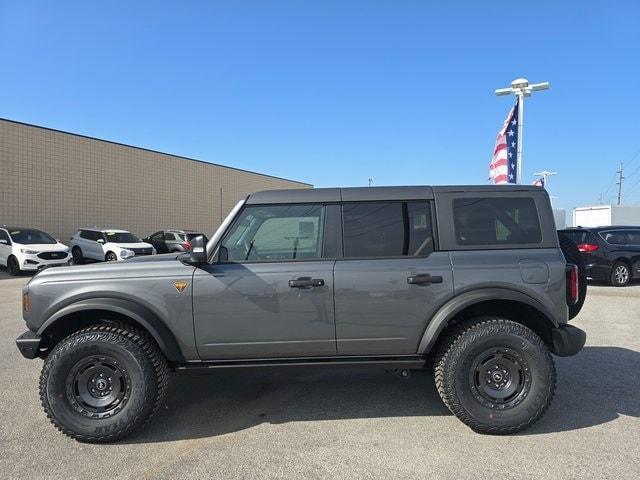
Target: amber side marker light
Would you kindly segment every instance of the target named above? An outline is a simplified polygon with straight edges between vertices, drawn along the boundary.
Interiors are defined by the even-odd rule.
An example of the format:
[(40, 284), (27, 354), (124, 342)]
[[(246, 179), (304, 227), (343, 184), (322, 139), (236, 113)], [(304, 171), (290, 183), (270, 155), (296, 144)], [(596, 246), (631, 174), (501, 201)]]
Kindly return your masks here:
[(24, 293), (23, 296), (22, 301), (23, 311), (24, 313), (28, 313), (31, 309), (31, 303), (29, 295), (29, 293)]

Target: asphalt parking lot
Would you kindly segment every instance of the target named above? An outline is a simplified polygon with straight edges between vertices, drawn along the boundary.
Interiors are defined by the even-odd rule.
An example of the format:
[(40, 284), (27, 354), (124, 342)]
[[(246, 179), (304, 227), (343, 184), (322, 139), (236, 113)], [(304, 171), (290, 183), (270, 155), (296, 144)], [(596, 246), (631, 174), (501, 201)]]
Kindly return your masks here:
[(538, 424), (524, 433), (506, 437), (481, 436), (471, 431), (447, 411), (439, 399), (430, 374), (413, 374), (407, 381), (377, 370), (223, 371), (212, 374), (192, 373), (173, 374), (166, 408), (143, 430), (120, 443), (108, 445), (84, 445), (68, 439), (54, 429), (40, 408), (37, 390), (41, 361), (22, 359), (13, 341), (25, 328), (20, 315), (20, 289), (29, 277), (11, 278), (0, 271), (0, 478), (110, 478), (221, 478), (225, 479), (302, 478), (454, 478), (458, 479), (501, 478), (640, 478), (640, 285), (622, 289), (592, 285), (583, 311), (574, 323), (588, 332), (587, 346), (577, 357), (557, 359), (558, 391), (550, 409)]

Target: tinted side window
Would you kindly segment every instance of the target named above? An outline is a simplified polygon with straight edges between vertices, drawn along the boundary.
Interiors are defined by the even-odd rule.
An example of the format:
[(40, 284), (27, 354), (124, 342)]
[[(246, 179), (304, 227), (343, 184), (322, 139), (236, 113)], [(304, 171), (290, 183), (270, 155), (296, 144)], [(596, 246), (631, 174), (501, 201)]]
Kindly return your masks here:
[(382, 257), (427, 255), (433, 251), (433, 236), (429, 205), (426, 201), (417, 202), (383, 202), (349, 203), (343, 205), (343, 219), (344, 253), (345, 257)]
[(640, 230), (627, 230), (627, 234), (628, 244), (633, 245), (640, 245)]
[(228, 260), (232, 262), (316, 259), (322, 257), (322, 241), (323, 237), (325, 208), (321, 205), (313, 205), (292, 205), (250, 206), (245, 208), (226, 235), (222, 245), (227, 249)]
[(0, 230), (0, 240), (4, 240), (8, 242), (6, 243), (10, 243), (10, 240), (8, 235), (5, 230)]
[(615, 230), (611, 231), (604, 231), (600, 233), (601, 236), (607, 243), (617, 245), (640, 245), (640, 230)]
[(85, 230), (81, 230), (80, 233), (79, 237), (85, 239), (89, 240), (91, 239), (90, 234), (91, 232)]
[(174, 241), (176, 240), (176, 236), (174, 233), (170, 232), (165, 232), (164, 235), (164, 240), (167, 241)]
[(459, 245), (472, 246), (530, 244), (541, 243), (542, 237), (537, 210), (533, 198), (466, 198), (462, 199), (454, 199), (453, 206), (454, 226), (456, 241)]

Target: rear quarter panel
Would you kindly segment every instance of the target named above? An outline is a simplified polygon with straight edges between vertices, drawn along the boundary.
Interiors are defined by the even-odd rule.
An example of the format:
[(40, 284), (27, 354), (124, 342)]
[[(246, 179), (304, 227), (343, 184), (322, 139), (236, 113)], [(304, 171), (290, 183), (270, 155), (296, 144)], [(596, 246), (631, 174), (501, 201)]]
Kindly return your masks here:
[(565, 323), (569, 320), (566, 299), (565, 268), (566, 262), (559, 248), (548, 248), (546, 249), (522, 249), (479, 251), (454, 251), (450, 253), (453, 267), (454, 283), (454, 291), (456, 295), (480, 288), (504, 288), (521, 292), (534, 299), (545, 307), (556, 323)]

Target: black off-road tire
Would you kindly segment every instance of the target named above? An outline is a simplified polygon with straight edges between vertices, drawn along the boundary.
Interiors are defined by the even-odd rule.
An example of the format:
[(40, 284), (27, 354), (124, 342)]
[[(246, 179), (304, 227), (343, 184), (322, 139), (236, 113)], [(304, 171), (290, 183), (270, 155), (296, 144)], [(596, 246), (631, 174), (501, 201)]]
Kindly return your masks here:
[(84, 260), (82, 251), (80, 247), (76, 246), (75, 245), (72, 249), (72, 254), (73, 264), (76, 265), (80, 265), (84, 263)]
[[(158, 410), (164, 401), (168, 380), (168, 370), (167, 361), (154, 342), (147, 334), (132, 327), (121, 325), (102, 324), (86, 328), (70, 335), (55, 346), (44, 362), (39, 384), (41, 403), (48, 418), (64, 434), (79, 441), (95, 443), (115, 441), (128, 435), (146, 423)], [(108, 407), (96, 407), (92, 405), (104, 400), (95, 398), (89, 390), (96, 385), (96, 380), (112, 389), (105, 388), (97, 394), (119, 392), (120, 399), (110, 403)], [(104, 377), (97, 372), (105, 372)]]
[(8, 257), (7, 262), (7, 268), (9, 275), (14, 276), (18, 276), (21, 272), (20, 268), (19, 263), (15, 256), (14, 257), (13, 255)]
[[(521, 431), (533, 425), (546, 411), (555, 393), (556, 379), (555, 367), (547, 346), (532, 330), (518, 323), (501, 318), (481, 317), (455, 328), (438, 349), (435, 359), (435, 383), (442, 400), (451, 412), (474, 431), (487, 434), (509, 434)], [(499, 372), (503, 382), (508, 378), (511, 382), (503, 390), (493, 389), (493, 383), (486, 387), (485, 382), (492, 379)], [(515, 387), (513, 395), (496, 401), (492, 395), (505, 394)], [(492, 360), (482, 363), (485, 353), (496, 351)], [(493, 370), (502, 361), (505, 369)], [(510, 375), (502, 374), (509, 370)], [(512, 368), (514, 364), (520, 368)]]
[(631, 280), (631, 270), (630, 265), (623, 261), (618, 261), (613, 264), (611, 271), (610, 280), (611, 285), (617, 287), (624, 287), (629, 285)]
[(578, 293), (578, 301), (574, 304), (568, 304), (569, 314), (569, 319), (576, 317), (581, 310), (585, 301), (587, 292), (587, 281), (586, 266), (583, 258), (575, 243), (566, 235), (560, 233), (558, 235), (560, 247), (564, 255), (567, 262), (576, 265), (578, 268), (579, 286)]

